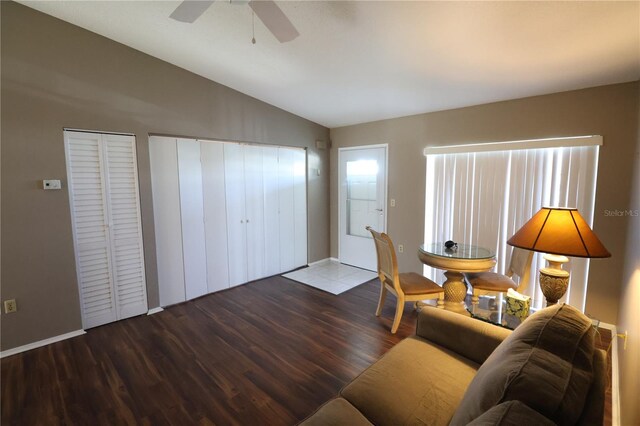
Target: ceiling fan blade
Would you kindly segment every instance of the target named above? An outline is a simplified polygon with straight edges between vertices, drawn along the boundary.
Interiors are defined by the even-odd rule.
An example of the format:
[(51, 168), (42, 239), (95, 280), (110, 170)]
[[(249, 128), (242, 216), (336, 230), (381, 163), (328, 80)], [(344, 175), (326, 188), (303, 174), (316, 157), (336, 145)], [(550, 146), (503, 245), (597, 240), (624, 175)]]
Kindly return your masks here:
[(192, 23), (198, 18), (213, 4), (214, 0), (209, 1), (193, 0), (184, 0), (173, 12), (170, 16), (173, 19), (182, 22), (188, 23)]
[(291, 22), (275, 2), (271, 0), (254, 0), (249, 2), (249, 5), (263, 23), (281, 43), (292, 41), (300, 35)]

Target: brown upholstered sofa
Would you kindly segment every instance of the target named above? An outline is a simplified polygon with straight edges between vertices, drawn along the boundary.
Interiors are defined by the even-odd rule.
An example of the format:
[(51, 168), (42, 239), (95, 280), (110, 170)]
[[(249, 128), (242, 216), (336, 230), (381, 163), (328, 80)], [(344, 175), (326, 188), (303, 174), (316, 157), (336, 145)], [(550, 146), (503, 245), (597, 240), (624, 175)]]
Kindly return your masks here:
[(419, 313), (416, 335), (403, 340), (344, 388), (338, 397), (327, 402), (301, 424), (305, 426), (332, 425), (468, 425), (504, 425), (603, 424), (604, 398), (607, 381), (605, 352), (594, 347), (595, 332), (589, 319), (570, 305), (555, 305), (535, 313), (513, 332), (491, 324), (439, 309), (425, 308)]

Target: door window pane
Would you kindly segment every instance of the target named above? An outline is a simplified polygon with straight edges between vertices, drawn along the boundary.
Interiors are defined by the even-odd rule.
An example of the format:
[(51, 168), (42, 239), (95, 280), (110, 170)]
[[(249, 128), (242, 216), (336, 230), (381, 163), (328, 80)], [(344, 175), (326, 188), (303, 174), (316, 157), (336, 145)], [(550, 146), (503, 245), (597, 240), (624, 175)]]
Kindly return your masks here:
[(378, 220), (379, 213), (377, 210), (377, 177), (379, 168), (376, 160), (359, 160), (346, 162), (347, 178), (347, 198), (346, 202), (347, 230), (348, 235), (371, 238), (370, 234), (365, 228), (369, 225), (375, 225)]

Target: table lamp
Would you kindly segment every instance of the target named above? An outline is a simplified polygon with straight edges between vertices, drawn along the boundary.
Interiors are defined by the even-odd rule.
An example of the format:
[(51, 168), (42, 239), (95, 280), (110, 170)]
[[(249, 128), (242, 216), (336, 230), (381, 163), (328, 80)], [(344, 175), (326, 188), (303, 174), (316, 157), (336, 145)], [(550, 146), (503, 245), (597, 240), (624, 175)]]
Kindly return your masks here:
[(575, 208), (553, 207), (543, 207), (508, 240), (506, 244), (524, 249), (545, 253), (544, 257), (548, 262), (548, 266), (540, 270), (540, 285), (548, 306), (555, 304), (566, 292), (569, 281), (569, 272), (562, 269), (562, 264), (568, 262), (567, 256), (587, 258), (601, 258), (610, 257), (611, 255)]

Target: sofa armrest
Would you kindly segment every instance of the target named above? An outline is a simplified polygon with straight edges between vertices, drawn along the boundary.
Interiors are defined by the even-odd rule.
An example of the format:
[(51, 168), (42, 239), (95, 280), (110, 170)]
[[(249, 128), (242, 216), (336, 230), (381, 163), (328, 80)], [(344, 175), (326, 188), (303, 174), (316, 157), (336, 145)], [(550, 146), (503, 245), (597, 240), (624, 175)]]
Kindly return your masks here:
[(460, 314), (436, 308), (424, 307), (419, 313), (417, 322), (416, 335), (457, 353), (481, 365), (495, 349), (511, 332), (507, 329)]

